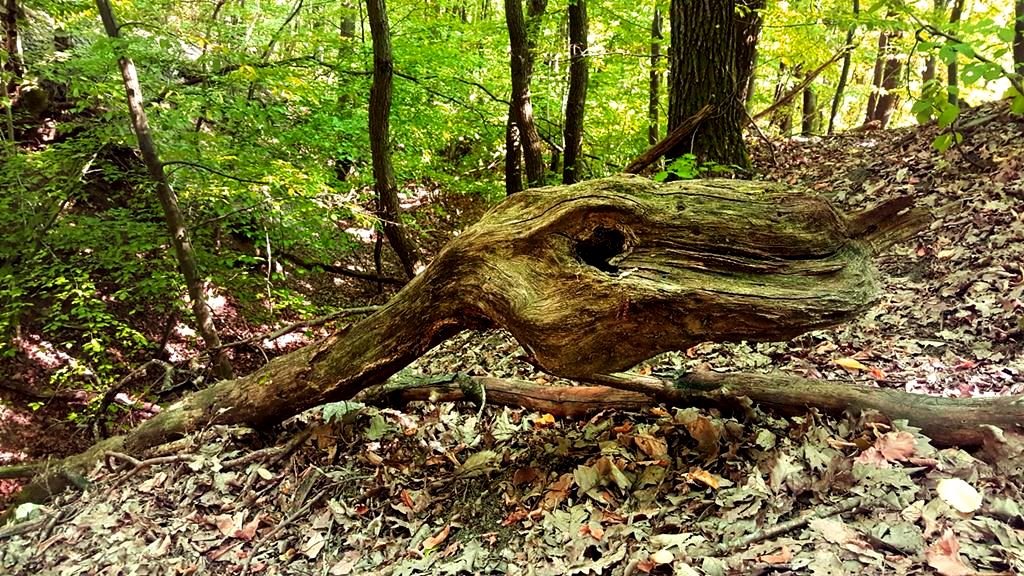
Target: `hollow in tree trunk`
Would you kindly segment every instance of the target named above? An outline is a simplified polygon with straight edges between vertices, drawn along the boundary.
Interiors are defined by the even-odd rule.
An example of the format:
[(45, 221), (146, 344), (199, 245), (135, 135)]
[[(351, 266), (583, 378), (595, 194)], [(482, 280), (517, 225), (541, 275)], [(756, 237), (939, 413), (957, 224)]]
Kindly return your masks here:
[[(197, 325), (197, 330), (207, 347), (213, 354), (214, 373), (221, 379), (229, 379), (233, 377), (232, 367), (225, 351), (220, 349), (221, 343), (213, 318), (212, 312), (206, 301), (203, 283), (183, 215), (179, 207), (176, 194), (170, 186), (153, 137), (148, 124), (148, 119), (144, 109), (141, 87), (134, 63), (129, 57), (121, 55), (118, 60), (126, 95), (132, 125), (148, 174), (155, 184), (158, 198), (164, 213), (165, 222), (172, 239), (172, 243), (180, 270), (183, 275)], [(119, 38), (119, 30), (109, 0), (97, 0), (96, 4), (106, 31), (111, 38)]]
[(417, 257), (416, 248), (406, 234), (400, 220), (400, 209), (394, 172), (391, 160), (389, 118), (392, 96), (393, 65), (389, 26), (386, 11), (385, 0), (367, 0), (367, 13), (371, 31), (374, 64), (369, 109), (369, 130), (376, 197), (376, 210), (386, 238), (399, 259), (407, 277), (412, 278), (416, 273)]
[(564, 146), (564, 159), (563, 184), (572, 184), (579, 180), (579, 164), (582, 148), (584, 120), (589, 77), (588, 62), (588, 28), (586, 0), (570, 0), (568, 8), (569, 50), (570, 54), (569, 75), (569, 85), (567, 99), (563, 140)]
[(750, 70), (741, 71), (737, 63), (738, 45), (736, 29), (736, 0), (672, 0), (670, 10), (671, 31), (668, 127), (670, 131), (709, 103), (715, 107), (715, 114), (704, 122), (693, 138), (682, 142), (667, 157), (671, 159), (692, 152), (700, 160), (735, 166), (742, 170), (750, 169), (750, 161), (743, 138), (742, 130), (746, 117), (741, 96)]

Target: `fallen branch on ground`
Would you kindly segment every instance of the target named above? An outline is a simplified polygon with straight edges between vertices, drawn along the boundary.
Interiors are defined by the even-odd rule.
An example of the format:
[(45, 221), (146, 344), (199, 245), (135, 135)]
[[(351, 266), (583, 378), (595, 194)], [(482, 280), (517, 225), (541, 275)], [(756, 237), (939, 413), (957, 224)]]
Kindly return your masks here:
[(681, 407), (699, 406), (726, 409), (744, 407), (744, 397), (764, 408), (783, 415), (803, 415), (810, 407), (835, 416), (850, 412), (855, 414), (874, 410), (890, 420), (905, 420), (917, 427), (938, 446), (978, 447), (982, 444), (985, 424), (1008, 430), (1021, 431), (1024, 420), (1024, 396), (1013, 396), (961, 399), (929, 396), (844, 382), (810, 379), (788, 374), (724, 373), (698, 371), (684, 374), (673, 380), (627, 373), (594, 376), (586, 379), (600, 385), (574, 387), (537, 384), (529, 381), (476, 376), (469, 377), (452, 374), (428, 377), (409, 377), (367, 390), (357, 398), (363, 402), (396, 406), (413, 401), (454, 401), (468, 399), (458, 378), (469, 378), (486, 390), (488, 400), (494, 404), (521, 407), (562, 417), (581, 417), (605, 410), (637, 410), (663, 403)]
[(397, 286), (401, 286), (405, 284), (406, 280), (397, 278), (384, 276), (369, 272), (363, 272), (331, 264), (309, 261), (303, 258), (293, 254), (284, 252), (279, 252), (278, 257), (304, 269), (311, 270), (319, 269), (332, 274)]
[(659, 142), (649, 148), (630, 163), (623, 171), (628, 174), (639, 174), (656, 161), (678, 145), (681, 141), (689, 137), (704, 119), (711, 115), (714, 110), (713, 106), (708, 104), (686, 119)]
[(319, 326), (340, 318), (357, 315), (370, 314), (377, 311), (382, 307), (373, 305), (338, 310), (329, 314), (293, 323), (268, 333), (255, 335), (244, 339), (224, 344), (219, 348), (220, 350), (233, 348), (250, 344), (259, 341), (272, 341), (297, 330)]
[(801, 93), (826, 69), (833, 64), (841, 59), (846, 53), (855, 48), (852, 44), (844, 47), (830, 59), (809, 73), (795, 86), (788, 92), (776, 100), (772, 105), (753, 116), (749, 121), (754, 122), (772, 113), (779, 108), (786, 105), (794, 98)]

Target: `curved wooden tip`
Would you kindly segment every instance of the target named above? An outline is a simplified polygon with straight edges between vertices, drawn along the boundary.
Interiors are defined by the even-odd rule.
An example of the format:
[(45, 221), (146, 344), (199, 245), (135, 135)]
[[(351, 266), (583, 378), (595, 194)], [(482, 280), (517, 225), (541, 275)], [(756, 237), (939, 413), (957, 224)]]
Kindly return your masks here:
[(894, 244), (912, 238), (929, 227), (936, 217), (931, 211), (914, 206), (914, 198), (910, 196), (903, 196), (883, 202), (874, 207), (852, 214), (847, 220), (847, 226), (851, 238), (865, 241), (877, 253)]

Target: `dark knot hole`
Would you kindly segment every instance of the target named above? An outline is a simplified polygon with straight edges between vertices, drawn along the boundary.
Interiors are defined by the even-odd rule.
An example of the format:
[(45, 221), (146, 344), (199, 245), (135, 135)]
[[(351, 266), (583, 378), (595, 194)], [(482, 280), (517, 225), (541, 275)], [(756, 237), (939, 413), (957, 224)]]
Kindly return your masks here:
[(589, 237), (577, 240), (575, 247), (576, 256), (582, 262), (605, 272), (613, 273), (618, 271), (617, 267), (611, 264), (610, 260), (624, 251), (626, 242), (625, 234), (618, 229), (607, 227), (596, 227)]

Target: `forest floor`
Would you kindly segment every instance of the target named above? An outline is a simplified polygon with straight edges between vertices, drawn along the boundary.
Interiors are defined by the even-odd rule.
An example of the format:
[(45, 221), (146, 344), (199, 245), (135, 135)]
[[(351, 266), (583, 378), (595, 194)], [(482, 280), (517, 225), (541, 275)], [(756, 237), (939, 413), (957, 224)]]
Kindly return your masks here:
[[(979, 454), (935, 448), (913, 428), (898, 423), (891, 428), (863, 419), (832, 419), (810, 411), (802, 417), (782, 418), (753, 409), (746, 415), (727, 415), (711, 410), (654, 408), (634, 413), (604, 412), (585, 420), (569, 420), (507, 407), (424, 402), (398, 409), (344, 403), (308, 412), (268, 434), (214, 427), (180, 442), (164, 459), (140, 468), (115, 456), (90, 476), (91, 490), (61, 496), (48, 506), (23, 511), (37, 519), (0, 531), (0, 574), (406, 574), (511, 573), (538, 574), (1009, 574), (1024, 573), (1024, 446), (1020, 436), (995, 432)], [(955, 397), (1024, 393), (1024, 122), (999, 103), (965, 112), (962, 143), (941, 154), (930, 146), (938, 127), (866, 132), (754, 145), (764, 177), (818, 190), (844, 207), (857, 208), (908, 193), (926, 207), (957, 206), (913, 242), (900, 244), (878, 258), (885, 290), (878, 305), (857, 322), (778, 343), (707, 344), (657, 357), (637, 370), (705, 369), (783, 372)], [(422, 358), (405, 372), (432, 374), (461, 372), (561, 384), (518, 359), (522, 352), (504, 332), (462, 333)]]

